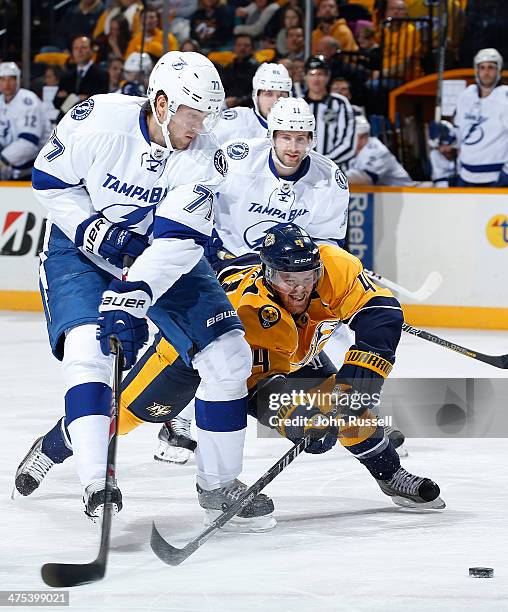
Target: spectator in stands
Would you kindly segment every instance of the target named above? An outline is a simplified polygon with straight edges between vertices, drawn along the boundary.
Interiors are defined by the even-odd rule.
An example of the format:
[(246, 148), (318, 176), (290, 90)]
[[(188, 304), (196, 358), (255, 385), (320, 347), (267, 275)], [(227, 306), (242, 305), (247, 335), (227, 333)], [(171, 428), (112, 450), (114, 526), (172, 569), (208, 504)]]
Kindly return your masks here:
[(59, 112), (53, 102), (59, 87), (59, 83), (63, 73), (62, 67), (55, 65), (48, 65), (44, 74), (41, 95), (43, 108), (47, 119), (52, 129), (56, 123)]
[(331, 36), (337, 40), (342, 51), (356, 51), (358, 48), (352, 33), (345, 20), (339, 17), (336, 0), (320, 0), (318, 6), (316, 17), (318, 22), (318, 26), (312, 33), (312, 53), (316, 55), (319, 41), (325, 36)]
[(138, 32), (141, 28), (141, 15), (143, 8), (143, 3), (138, 0), (114, 0), (113, 5), (106, 9), (100, 16), (96, 24), (93, 34), (94, 40), (103, 34), (109, 36), (111, 23), (114, 18), (120, 16), (124, 17), (128, 23), (129, 30), (131, 34)]
[(370, 136), (370, 124), (364, 116), (357, 116), (355, 120), (356, 126), (356, 134), (355, 157), (349, 162), (346, 174), (350, 184), (377, 185), (408, 186), (413, 185), (413, 182), (408, 174), (392, 153), (388, 149), (378, 138)]
[(182, 42), (180, 51), (185, 52), (189, 52), (203, 53), (203, 52), (198, 42), (194, 39), (188, 38)]
[(381, 68), (381, 49), (376, 40), (376, 32), (371, 26), (364, 26), (358, 30), (357, 41), (362, 54), (368, 58), (368, 62), (366, 65), (371, 72), (370, 78), (374, 79), (378, 79)]
[(55, 107), (59, 108), (62, 114), (66, 113), (73, 105), (95, 94), (104, 93), (108, 93), (109, 89), (109, 78), (108, 73), (93, 63), (93, 53), (90, 38), (82, 36), (78, 36), (72, 42), (71, 58), (73, 62), (68, 68), (62, 77), (57, 94), (54, 101)]
[(102, 0), (81, 0), (78, 4), (72, 5), (64, 12), (58, 24), (55, 44), (62, 49), (71, 49), (72, 41), (79, 35), (91, 38), (96, 24), (104, 8)]
[(225, 103), (227, 107), (240, 106), (250, 106), (252, 103), (252, 79), (259, 65), (253, 56), (254, 51), (253, 40), (251, 35), (241, 34), (235, 36), (234, 51), (236, 56), (232, 63), (227, 66), (222, 72), (221, 76), (226, 95)]
[(109, 92), (116, 92), (120, 89), (120, 85), (123, 77), (123, 70), (124, 62), (122, 58), (112, 56), (109, 60), (107, 70), (109, 78)]
[(109, 34), (103, 33), (94, 41), (97, 49), (96, 54), (96, 63), (107, 62), (110, 56), (120, 58), (124, 58), (131, 36), (129, 28), (129, 24), (126, 18), (119, 14), (112, 18), (109, 23)]
[(190, 26), (190, 33), (191, 37), (197, 40), (205, 53), (223, 47), (229, 43), (232, 39), (234, 16), (229, 6), (220, 3), (220, 0), (200, 0), (198, 10), (191, 15)]
[(353, 111), (355, 115), (365, 115), (365, 109), (359, 105), (353, 104), (353, 98), (352, 87), (351, 82), (347, 79), (343, 77), (332, 78), (330, 85), (330, 93), (334, 93), (342, 96), (346, 98), (350, 101)]
[(245, 7), (240, 7), (236, 9), (236, 16), (245, 20), (244, 24), (235, 26), (234, 30), (234, 34), (249, 34), (254, 39), (261, 39), (265, 28), (270, 20), (280, 7), (274, 0), (255, 0)]
[(287, 31), (287, 35), (286, 42), (288, 50), (286, 57), (292, 60), (304, 60), (304, 50), (305, 44), (304, 31), (302, 27), (290, 27)]
[(21, 72), (18, 66), (13, 62), (2, 62), (0, 66), (0, 180), (22, 179), (30, 176), (34, 160), (49, 135), (50, 128), (41, 102), (35, 93), (20, 87)]
[(339, 43), (336, 39), (331, 36), (323, 36), (317, 45), (317, 54), (324, 56), (328, 62), (340, 49)]
[[(156, 62), (163, 54), (163, 32), (159, 25), (159, 15), (156, 10), (150, 9), (146, 9), (142, 15), (141, 20), (145, 19), (145, 35), (143, 48), (143, 52), (148, 53)], [(141, 52), (142, 42), (142, 29), (133, 35), (127, 49), (125, 56), (127, 57), (134, 52)], [(178, 43), (174, 35), (170, 32), (168, 35), (168, 51), (178, 50)]]
[[(198, 0), (169, 0), (169, 15), (171, 20), (180, 19), (189, 20), (194, 12), (198, 9)], [(150, 7), (161, 13), (162, 11), (165, 0), (150, 0)]]
[(379, 37), (384, 40), (384, 48), (382, 62), (382, 71), (386, 86), (391, 89), (398, 86), (404, 82), (418, 78), (422, 73), (420, 62), (421, 48), (421, 40), (419, 32), (412, 23), (398, 21), (408, 16), (407, 8), (405, 0), (387, 0), (386, 10), (384, 18), (391, 18), (395, 20), (384, 26), (384, 35), (380, 32)]
[(305, 63), (303, 59), (293, 59), (292, 62), (293, 68), (292, 73), (293, 89), (293, 93), (295, 97), (304, 97), (307, 88), (305, 82)]
[(330, 78), (330, 67), (323, 56), (312, 56), (305, 62), (305, 81), (308, 89), (305, 98), (311, 109), (316, 119), (316, 151), (329, 158), (338, 164), (348, 162), (354, 154), (354, 144), (355, 126), (353, 110), (348, 100), (342, 96), (328, 93), (328, 85)]
[(286, 55), (288, 53), (287, 40), (287, 33), (289, 28), (294, 27), (303, 28), (303, 14), (300, 8), (288, 5), (283, 9), (282, 20), (282, 27), (278, 32), (276, 38), (276, 48), (278, 53), (282, 56)]

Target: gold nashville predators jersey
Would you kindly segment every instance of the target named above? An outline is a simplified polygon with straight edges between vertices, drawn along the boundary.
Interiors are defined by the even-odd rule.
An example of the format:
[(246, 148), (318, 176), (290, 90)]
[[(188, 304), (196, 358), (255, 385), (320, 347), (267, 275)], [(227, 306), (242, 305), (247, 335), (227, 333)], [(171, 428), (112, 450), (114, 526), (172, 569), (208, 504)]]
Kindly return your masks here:
[(308, 308), (303, 314), (294, 317), (284, 309), (263, 281), (261, 264), (227, 275), (227, 270), (221, 273), (222, 286), (245, 327), (247, 340), (253, 351), (253, 369), (248, 384), (250, 390), (261, 379), (276, 373), (286, 374), (305, 366), (323, 349), (336, 327), (356, 314), (374, 297), (393, 297), (389, 290), (377, 287), (365, 276), (361, 261), (340, 248), (330, 245), (319, 245), (323, 265), (323, 273), (313, 294)]

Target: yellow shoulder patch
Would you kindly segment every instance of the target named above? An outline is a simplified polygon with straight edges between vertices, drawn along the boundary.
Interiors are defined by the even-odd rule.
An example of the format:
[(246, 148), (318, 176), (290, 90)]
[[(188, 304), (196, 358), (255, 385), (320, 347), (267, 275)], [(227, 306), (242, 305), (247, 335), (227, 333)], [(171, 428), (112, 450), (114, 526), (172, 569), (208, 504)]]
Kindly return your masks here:
[(281, 318), (281, 313), (279, 309), (274, 306), (270, 305), (263, 305), (258, 311), (258, 315), (260, 323), (263, 328), (267, 329), (275, 325)]

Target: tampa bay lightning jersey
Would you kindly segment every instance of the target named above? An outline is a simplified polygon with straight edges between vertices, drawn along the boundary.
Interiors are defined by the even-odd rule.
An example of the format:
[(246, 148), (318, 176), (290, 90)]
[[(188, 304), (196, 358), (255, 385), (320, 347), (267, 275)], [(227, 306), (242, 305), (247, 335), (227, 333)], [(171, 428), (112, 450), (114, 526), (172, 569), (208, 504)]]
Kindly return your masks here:
[(354, 158), (348, 164), (347, 176), (353, 181), (353, 176), (358, 177), (360, 181), (369, 184), (395, 186), (406, 186), (414, 184), (406, 171), (385, 145), (377, 137), (369, 137), (368, 142)]
[(0, 94), (0, 154), (5, 163), (12, 167), (14, 179), (30, 176), (34, 160), (49, 134), (49, 123), (40, 100), (35, 93), (26, 89), (20, 88), (10, 102), (6, 103), (4, 96)]
[[(151, 245), (136, 261), (129, 271), (129, 280), (143, 280), (149, 284), (156, 299), (183, 274), (190, 270), (199, 260), (212, 229), (212, 208), (217, 188), (228, 171), (224, 153), (206, 136), (198, 136), (186, 151), (173, 150), (150, 142), (146, 116), (146, 98), (113, 94), (104, 94), (91, 97), (77, 105), (66, 114), (37, 158), (33, 174), (33, 185), (35, 196), (48, 212), (48, 226), (54, 223), (74, 242), (78, 225), (98, 212), (112, 223), (154, 240)], [(83, 250), (84, 254), (100, 267), (118, 276), (120, 271), (98, 255)]]
[(279, 177), (273, 160), (270, 140), (266, 138), (231, 141), (223, 144), (229, 166), (227, 178), (221, 186), (215, 213), (216, 229), (226, 250), (236, 256), (257, 251), (261, 248), (265, 235), (274, 224), (286, 222), (293, 222), (305, 229), (315, 239), (337, 243), (345, 237), (349, 196), (349, 188), (347, 178), (334, 162), (313, 151), (304, 159), (296, 173), (289, 177)]
[(487, 183), (496, 181), (504, 164), (508, 165), (508, 86), (504, 85), (497, 86), (487, 97), (480, 98), (478, 85), (474, 84), (466, 88), (458, 98), (454, 123), (457, 128), (457, 133), (459, 149), (459, 175), (464, 181), (474, 183)]
[(253, 108), (243, 107), (235, 107), (221, 111), (220, 118), (213, 130), (213, 134), (219, 144), (238, 138), (244, 139), (259, 138), (267, 137), (267, 122)]
[(454, 159), (449, 159), (442, 154), (441, 152), (434, 148), (429, 151), (429, 158), (431, 165), (431, 176), (434, 186), (441, 188), (450, 186), (454, 183), (456, 176), (456, 163)]

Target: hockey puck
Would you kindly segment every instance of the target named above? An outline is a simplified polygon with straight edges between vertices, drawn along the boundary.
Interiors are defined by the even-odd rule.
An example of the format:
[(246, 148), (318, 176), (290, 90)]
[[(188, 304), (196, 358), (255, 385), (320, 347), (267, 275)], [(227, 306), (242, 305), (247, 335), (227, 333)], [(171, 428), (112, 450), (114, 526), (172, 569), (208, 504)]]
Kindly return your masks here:
[(470, 568), (469, 569), (469, 576), (479, 578), (492, 578), (494, 574), (494, 572), (493, 568), (483, 567), (472, 567)]

